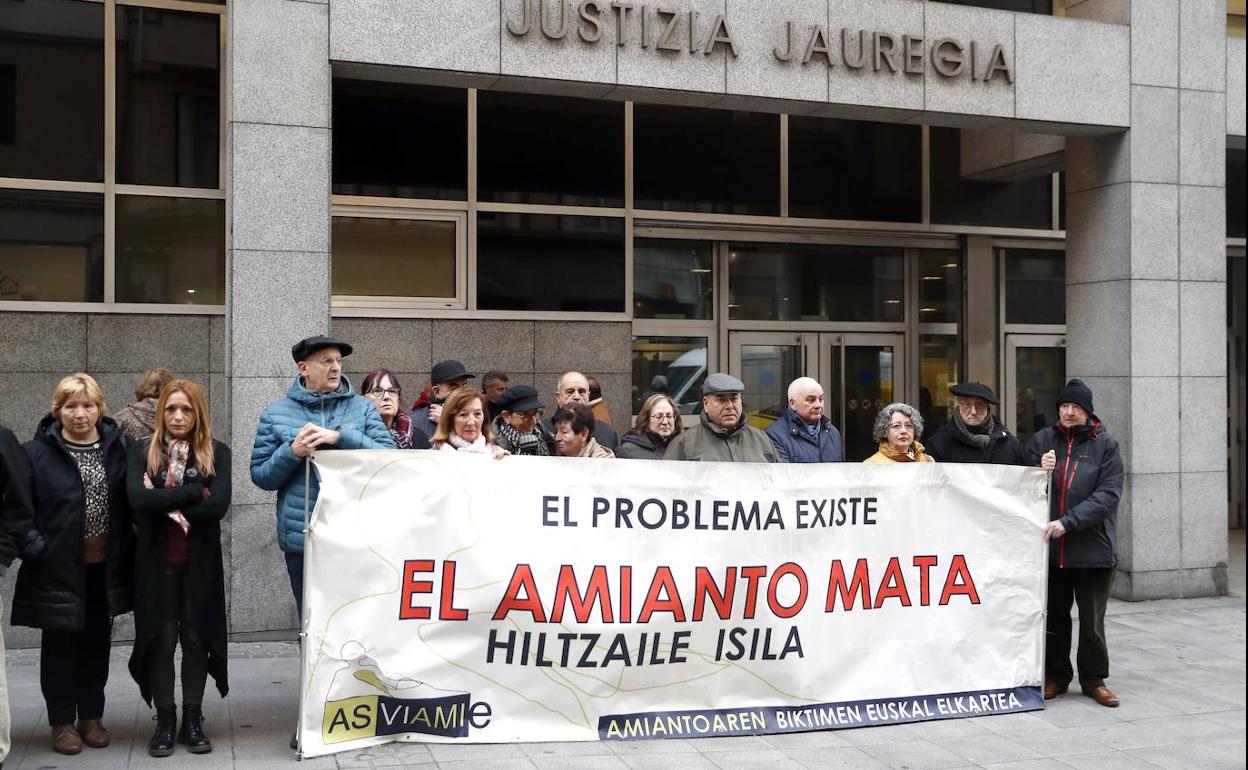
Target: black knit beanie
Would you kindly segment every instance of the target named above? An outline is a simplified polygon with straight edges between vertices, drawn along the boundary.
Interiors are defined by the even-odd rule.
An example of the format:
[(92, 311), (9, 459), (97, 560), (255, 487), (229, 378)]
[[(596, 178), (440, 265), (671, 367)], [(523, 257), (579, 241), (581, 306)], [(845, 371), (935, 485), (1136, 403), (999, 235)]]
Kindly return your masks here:
[(1094, 414), (1092, 393), (1089, 387), (1080, 379), (1072, 378), (1061, 390), (1057, 396), (1056, 403), (1058, 407), (1065, 403), (1072, 403), (1078, 405), (1087, 412), (1089, 416)]

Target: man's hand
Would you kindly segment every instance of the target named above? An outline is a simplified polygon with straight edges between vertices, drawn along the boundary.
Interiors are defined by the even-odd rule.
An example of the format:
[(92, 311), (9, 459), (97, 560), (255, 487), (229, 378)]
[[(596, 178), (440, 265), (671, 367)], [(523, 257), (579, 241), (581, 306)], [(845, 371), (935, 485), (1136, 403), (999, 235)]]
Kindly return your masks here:
[(439, 423), (443, 407), (443, 404), (430, 404), (429, 409), (429, 418), (431, 422)]
[(1054, 539), (1063, 537), (1066, 531), (1060, 520), (1055, 520), (1047, 523), (1044, 530), (1044, 541), (1047, 542)]
[(1042, 454), (1040, 467), (1046, 471), (1051, 471), (1055, 469), (1056, 465), (1056, 455), (1055, 450), (1050, 450), (1043, 455)]
[(340, 438), (340, 432), (307, 422), (292, 441), (292, 451), (297, 457), (306, 458), (317, 447), (323, 445), (336, 445)]

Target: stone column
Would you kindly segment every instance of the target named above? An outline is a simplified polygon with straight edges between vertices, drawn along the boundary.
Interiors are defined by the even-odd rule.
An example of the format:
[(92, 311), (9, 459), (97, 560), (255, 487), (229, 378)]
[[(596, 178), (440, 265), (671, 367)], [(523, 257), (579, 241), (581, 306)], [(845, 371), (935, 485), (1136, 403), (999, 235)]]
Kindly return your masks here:
[(233, 503), (229, 529), (230, 631), (234, 633), (296, 628), (297, 624), (283, 558), (276, 543), (274, 494), (257, 489), (250, 481), (249, 458), (261, 408), (285, 393), (295, 372), (289, 347), (300, 338), (329, 331), (330, 303), (330, 75), (328, 59), (328, 4), (287, 0), (235, 0), (231, 2), (229, 46), (230, 70), (229, 175), (230, 227), (227, 315), (228, 363), (233, 459)]
[[(1069, 375), (1085, 378), (1093, 390), (1098, 414), (1122, 446), (1127, 475), (1125, 493), (1118, 515), (1120, 568), (1113, 593), (1130, 600), (1225, 594), (1227, 545), (1225, 257), (1225, 3), (1212, 0), (1133, 0), (1129, 7), (1131, 46), (1131, 129), (1127, 132), (1099, 138), (1069, 137), (1067, 147), (1067, 333)], [(1113, 0), (1087, 0), (1071, 8), (1081, 16), (1114, 22), (1126, 4)]]

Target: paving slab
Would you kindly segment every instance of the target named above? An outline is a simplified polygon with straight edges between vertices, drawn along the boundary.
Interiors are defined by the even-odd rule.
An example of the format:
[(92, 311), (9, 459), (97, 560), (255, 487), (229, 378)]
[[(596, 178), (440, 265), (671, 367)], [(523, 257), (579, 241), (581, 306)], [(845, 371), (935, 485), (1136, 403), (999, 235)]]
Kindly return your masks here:
[(736, 738), (679, 739), (597, 743), (459, 744), (395, 743), (298, 762), (287, 744), (296, 716), (299, 648), (292, 642), (251, 642), (230, 644), (231, 694), (223, 701), (211, 688), (205, 703), (206, 727), (216, 749), (199, 757), (180, 752), (171, 761), (148, 758), (145, 747), (153, 729), (152, 713), (125, 672), (130, 649), (121, 643), (113, 649), (105, 721), (114, 736), (111, 747), (68, 758), (52, 753), (38, 681), (38, 649), (9, 650), (7, 662), (13, 745), (5, 770), (108, 770), (206, 768), (332, 770), (343, 768), (680, 768), (798, 767), (821, 768), (993, 768), (999, 770), (1202, 768), (1245, 768), (1245, 603), (1242, 593), (1232, 597), (1134, 603), (1110, 601), (1107, 624), (1112, 671), (1109, 684), (1122, 698), (1121, 708), (1103, 708), (1076, 690), (1047, 703), (1043, 711), (901, 725)]

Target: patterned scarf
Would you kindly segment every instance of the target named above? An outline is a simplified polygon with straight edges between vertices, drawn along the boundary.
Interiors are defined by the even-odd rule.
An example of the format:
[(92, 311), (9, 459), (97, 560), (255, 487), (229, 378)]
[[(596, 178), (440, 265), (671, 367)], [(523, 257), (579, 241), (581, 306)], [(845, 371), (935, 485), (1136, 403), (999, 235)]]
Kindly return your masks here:
[(549, 456), (549, 450), (546, 443), (538, 434), (536, 430), (528, 434), (522, 434), (503, 419), (495, 422), (495, 428), (502, 438), (514, 448), (513, 454), (517, 455), (538, 456)]
[(979, 426), (969, 426), (955, 409), (952, 418), (955, 429), (973, 445), (980, 448), (987, 447), (991, 440), (993, 430), (995, 426), (995, 417), (990, 413)]
[(396, 415), (391, 426), (390, 431), (398, 449), (413, 449), (411, 430), (411, 421), (409, 415), (405, 412), (400, 411)]
[[(190, 454), (190, 445), (188, 441), (175, 439), (167, 441), (167, 472), (164, 486), (168, 489), (181, 487), (185, 473)], [(190, 524), (180, 510), (176, 510), (166, 514), (170, 519), (179, 525), (185, 535), (189, 532)]]

